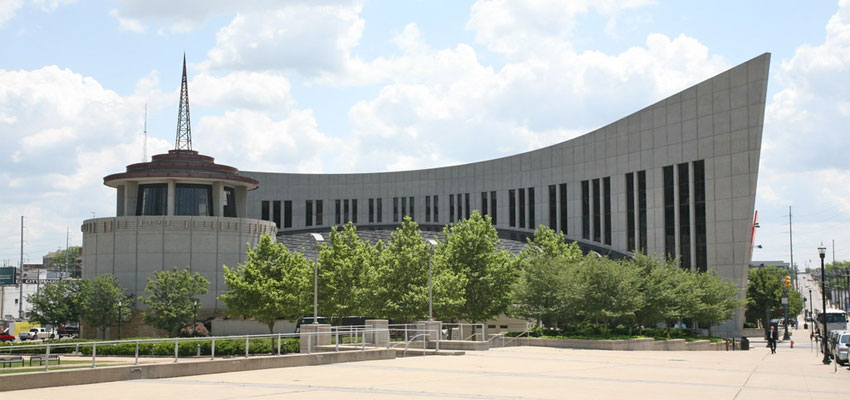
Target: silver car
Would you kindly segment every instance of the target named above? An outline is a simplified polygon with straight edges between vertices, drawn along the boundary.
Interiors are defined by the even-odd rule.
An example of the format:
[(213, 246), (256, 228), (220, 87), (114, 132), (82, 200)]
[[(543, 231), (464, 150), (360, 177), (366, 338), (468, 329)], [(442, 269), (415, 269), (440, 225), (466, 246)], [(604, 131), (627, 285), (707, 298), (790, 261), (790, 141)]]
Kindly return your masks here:
[(838, 331), (834, 337), (834, 341), (830, 343), (831, 351), (831, 355), (835, 358), (837, 363), (842, 366), (848, 364), (848, 354), (850, 351), (850, 332), (846, 331)]

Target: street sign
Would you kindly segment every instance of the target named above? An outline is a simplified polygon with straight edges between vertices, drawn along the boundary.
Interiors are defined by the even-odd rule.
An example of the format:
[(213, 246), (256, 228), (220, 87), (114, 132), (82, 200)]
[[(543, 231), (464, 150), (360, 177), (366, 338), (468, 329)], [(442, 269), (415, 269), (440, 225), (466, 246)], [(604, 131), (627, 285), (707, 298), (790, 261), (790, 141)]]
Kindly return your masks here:
[(0, 267), (0, 285), (14, 285), (15, 281), (17, 268), (13, 267)]
[(781, 304), (786, 305), (788, 304), (788, 298), (786, 297), (782, 297), (781, 302)]

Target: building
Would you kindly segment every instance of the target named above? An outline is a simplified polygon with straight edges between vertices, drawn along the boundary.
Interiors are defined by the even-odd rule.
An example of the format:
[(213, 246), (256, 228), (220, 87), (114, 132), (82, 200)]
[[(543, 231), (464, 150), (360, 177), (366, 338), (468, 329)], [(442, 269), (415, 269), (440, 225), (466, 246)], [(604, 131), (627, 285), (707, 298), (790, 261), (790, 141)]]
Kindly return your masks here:
[[(156, 162), (180, 160), (181, 167), (188, 166), (181, 157), (198, 157), (177, 149), (148, 163), (129, 165), (127, 173), (105, 177), (105, 184), (118, 190), (118, 217), (88, 220), (84, 224), (84, 277), (112, 272), (139, 294), (149, 273), (173, 265), (192, 265), (193, 269), (215, 272), (215, 288), (204, 300), (204, 306), (222, 307), (212, 298), (221, 291), (220, 264), (241, 260), (229, 247), (230, 258), (191, 256), (201, 246), (206, 254), (216, 253), (226, 245), (214, 237), (224, 232), (224, 224), (238, 224), (230, 233), (234, 241), (243, 243), (267, 231), (276, 231), (280, 240), (288, 241), (352, 221), (362, 230), (393, 229), (408, 214), (426, 230), (436, 230), (469, 216), (473, 209), (490, 216), (503, 238), (521, 240), (542, 224), (557, 230), (586, 249), (614, 256), (630, 256), (636, 252), (678, 257), (683, 268), (715, 271), (745, 291), (750, 254), (749, 242), (752, 225), (762, 135), (770, 54), (766, 53), (583, 136), (548, 147), (503, 158), (455, 166), (401, 172), (341, 174), (303, 174), (245, 171), (232, 179), (172, 175)], [(177, 216), (173, 194), (183, 182), (206, 185), (205, 197), (218, 196), (206, 206), (216, 216)], [(236, 215), (222, 217), (223, 191), (235, 184)], [(718, 330), (737, 333), (744, 325), (743, 309)], [(142, 204), (149, 198), (159, 198), (156, 213)], [(152, 172), (148, 175), (134, 175), (142, 169)], [(189, 233), (202, 236), (185, 241)]]

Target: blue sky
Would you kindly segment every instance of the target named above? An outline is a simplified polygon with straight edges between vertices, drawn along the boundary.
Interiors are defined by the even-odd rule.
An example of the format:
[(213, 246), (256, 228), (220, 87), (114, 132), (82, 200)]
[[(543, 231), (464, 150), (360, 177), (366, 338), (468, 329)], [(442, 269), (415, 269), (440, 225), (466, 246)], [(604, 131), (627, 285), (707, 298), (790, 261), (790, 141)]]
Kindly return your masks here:
[(48, 251), (64, 247), (66, 227), (70, 227), (72, 244), (80, 244), (79, 222), (88, 217), (114, 215), (114, 191), (102, 185), (102, 177), (143, 158), (142, 133), (145, 102), (148, 108), (148, 155), (165, 151), (174, 145), (181, 55), (188, 56), (194, 148), (241, 169), (298, 172), (380, 171), (441, 166), (487, 159), (545, 146), (586, 133), (762, 53), (772, 52), (771, 70), (757, 202), (761, 222), (754, 259), (789, 259), (787, 208), (793, 205), (795, 261), (802, 266), (815, 261), (817, 244), (834, 240), (837, 259), (850, 259), (850, 164), (847, 160), (850, 101), (850, 1), (719, 1), (715, 2), (635, 0), (435, 1), (303, 0), (202, 1), (132, 0), (0, 0), (0, 171), (0, 263), (17, 264), (20, 215), (26, 216), (25, 258), (34, 261)]

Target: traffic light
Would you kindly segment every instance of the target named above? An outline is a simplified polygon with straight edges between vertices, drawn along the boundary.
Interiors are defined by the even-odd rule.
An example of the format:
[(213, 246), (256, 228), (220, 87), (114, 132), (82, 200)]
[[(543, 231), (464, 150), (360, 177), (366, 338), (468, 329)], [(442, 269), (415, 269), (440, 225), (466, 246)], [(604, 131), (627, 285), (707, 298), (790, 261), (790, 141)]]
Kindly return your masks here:
[(784, 285), (787, 289), (788, 288), (791, 286), (791, 277), (789, 276), (784, 276)]

